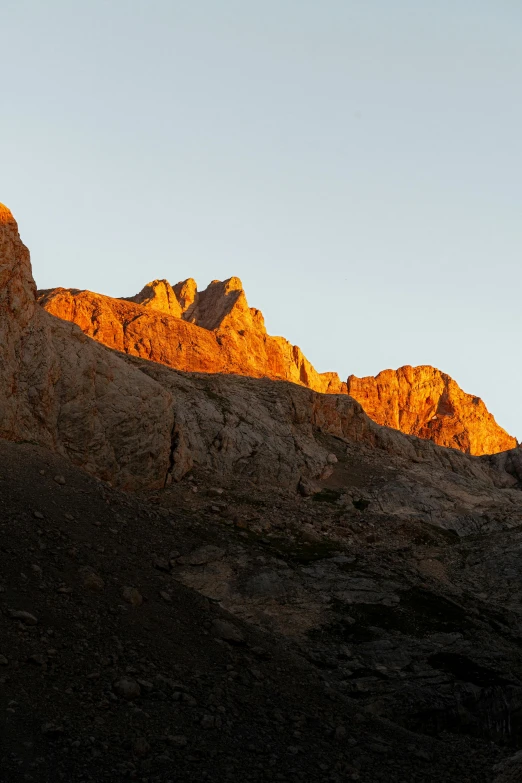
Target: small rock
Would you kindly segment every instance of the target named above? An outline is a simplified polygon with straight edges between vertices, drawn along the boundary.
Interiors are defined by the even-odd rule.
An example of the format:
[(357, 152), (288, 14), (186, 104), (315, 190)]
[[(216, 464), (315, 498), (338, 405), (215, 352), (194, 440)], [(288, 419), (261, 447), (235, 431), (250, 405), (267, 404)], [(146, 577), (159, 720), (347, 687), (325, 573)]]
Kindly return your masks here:
[(3, 655), (0, 655), (0, 665), (3, 666), (7, 666), (9, 662), (8, 663), (8, 659)]
[(98, 592), (102, 591), (105, 587), (105, 583), (102, 577), (95, 573), (94, 571), (89, 570), (85, 572), (83, 583), (86, 588), (93, 591)]
[(163, 591), (159, 591), (159, 595), (167, 602), (171, 602), (171, 597), (167, 592)]
[(215, 720), (214, 716), (210, 715), (204, 715), (201, 721), (201, 726), (206, 729), (210, 729), (215, 727)]
[(245, 640), (243, 633), (234, 625), (227, 621), (219, 619), (215, 619), (212, 623), (211, 629), (214, 635), (218, 638), (233, 644), (243, 644)]
[(302, 477), (299, 482), (298, 487), (298, 492), (304, 497), (310, 497), (312, 496), (321, 490), (320, 485), (308, 479)]
[(302, 532), (302, 539), (308, 543), (317, 544), (322, 542), (322, 537), (319, 532), (315, 530), (311, 524), (307, 523), (308, 524), (303, 525)]
[(210, 496), (220, 496), (224, 493), (224, 489), (222, 488), (210, 488), (207, 493)]
[(122, 596), (125, 601), (135, 607), (141, 606), (143, 603), (143, 598), (140, 592), (136, 588), (127, 586), (123, 588), (122, 592)]
[(54, 477), (54, 481), (59, 484), (61, 485), (65, 485), (66, 483), (65, 477), (62, 475), (55, 475)]
[(169, 561), (164, 558), (159, 557), (155, 557), (153, 561), (154, 567), (158, 570), (169, 573), (171, 569), (171, 565), (170, 565)]
[(49, 722), (42, 725), (42, 734), (51, 739), (56, 738), (64, 734), (64, 727), (60, 725), (53, 723)]
[(338, 459), (335, 454), (331, 453), (327, 455), (327, 462), (330, 464), (336, 464), (338, 461)]
[(138, 698), (141, 694), (141, 689), (139, 684), (135, 680), (123, 678), (114, 683), (113, 689), (118, 696), (130, 701)]
[(209, 564), (208, 563), (217, 561), (223, 558), (225, 551), (212, 545), (207, 545), (195, 550), (187, 556), (179, 557), (177, 562), (183, 564), (196, 566)]
[(33, 516), (37, 519), (43, 520), (45, 518), (43, 513), (39, 511), (34, 511), (33, 514)]
[(9, 615), (14, 619), (20, 620), (23, 624), (31, 626), (35, 626), (38, 622), (37, 618), (32, 614), (26, 611), (22, 611), (12, 610)]

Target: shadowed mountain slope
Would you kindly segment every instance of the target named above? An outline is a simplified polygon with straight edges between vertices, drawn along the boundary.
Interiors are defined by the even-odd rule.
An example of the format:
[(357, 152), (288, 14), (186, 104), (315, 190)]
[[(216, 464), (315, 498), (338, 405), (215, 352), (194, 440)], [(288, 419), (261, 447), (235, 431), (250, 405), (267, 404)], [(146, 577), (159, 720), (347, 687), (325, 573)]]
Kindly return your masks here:
[[(181, 372), (136, 351), (111, 349), (37, 306), (28, 255), (9, 210), (0, 207), (0, 701), (0, 765), (2, 780), (85, 783), (133, 779), (149, 781), (238, 781), (435, 783), (513, 781), (520, 775), (520, 757), (506, 758), (522, 746), (522, 451), (518, 448), (479, 458), (375, 423), (351, 395), (319, 393), (301, 384), (220, 372)], [(199, 297), (190, 281), (170, 290), (159, 281), (140, 294), (141, 303), (99, 297), (94, 320), (101, 329), (110, 308), (115, 325), (137, 321), (206, 335), (214, 346), (227, 325), (239, 336), (241, 290), (237, 282), (213, 283), (208, 297)], [(442, 385), (435, 412), (419, 407), (410, 428), (431, 415), (453, 415)]]

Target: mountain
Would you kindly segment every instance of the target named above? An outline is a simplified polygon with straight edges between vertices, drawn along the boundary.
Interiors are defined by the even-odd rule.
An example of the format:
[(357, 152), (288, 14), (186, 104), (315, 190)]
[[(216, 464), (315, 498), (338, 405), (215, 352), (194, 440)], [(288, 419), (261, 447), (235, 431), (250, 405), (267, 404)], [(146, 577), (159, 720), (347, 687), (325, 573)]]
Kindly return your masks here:
[(370, 376), (361, 378), (351, 375), (347, 381), (347, 393), (360, 402), (367, 414), (378, 423), (434, 442), (442, 446), (452, 447), (473, 455), (503, 452), (516, 447), (518, 442), (499, 426), (480, 398), (465, 393), (450, 376), (431, 366), (405, 366), (395, 370), (384, 370), (375, 377)]
[(474, 455), (494, 454), (516, 447), (517, 441), (498, 425), (480, 398), (467, 394), (447, 375), (432, 367), (403, 367), (396, 371), (386, 370), (375, 377), (357, 378), (351, 374), (346, 384), (334, 373), (318, 373), (299, 349), (281, 337), (273, 337), (267, 333), (261, 311), (249, 307), (240, 279), (233, 277), (225, 281), (213, 281), (205, 290), (198, 292), (195, 280), (189, 279), (172, 286), (165, 280), (153, 280), (131, 299), (117, 299), (83, 290), (57, 288), (39, 292), (38, 301), (49, 313), (77, 324), (85, 334), (109, 347), (127, 354), (154, 361), (182, 371), (233, 374), (287, 381), (327, 394), (349, 394), (360, 402), (367, 414), (377, 423)]
[[(202, 781), (375, 782), (508, 783), (521, 777), (522, 655), (522, 452), (519, 448), (478, 457), (375, 423), (351, 395), (318, 393), (302, 384), (221, 372), (186, 372), (100, 344), (75, 325), (38, 308), (29, 257), (10, 211), (0, 207), (0, 676), (3, 711), (0, 723), (0, 766), (4, 783), (26, 780), (96, 783), (103, 780)], [(233, 285), (223, 308), (223, 293), (195, 303), (193, 285), (180, 295), (141, 293), (142, 303), (92, 297), (99, 310), (86, 309), (108, 336), (129, 314), (153, 326), (214, 339), (241, 299)], [(154, 310), (149, 301), (158, 298), (169, 312)]]
[(39, 292), (39, 302), (49, 313), (78, 324), (85, 334), (114, 349), (185, 371), (236, 374), (290, 381), (321, 392), (334, 393), (346, 392), (346, 384), (342, 384), (335, 373), (317, 373), (298, 347), (281, 338), (268, 336), (261, 311), (249, 307), (239, 278), (234, 277), (223, 282), (214, 281), (203, 292), (197, 292), (195, 281), (189, 279), (173, 287), (166, 281), (153, 281), (131, 300), (117, 299), (89, 292), (70, 289), (57, 289)]

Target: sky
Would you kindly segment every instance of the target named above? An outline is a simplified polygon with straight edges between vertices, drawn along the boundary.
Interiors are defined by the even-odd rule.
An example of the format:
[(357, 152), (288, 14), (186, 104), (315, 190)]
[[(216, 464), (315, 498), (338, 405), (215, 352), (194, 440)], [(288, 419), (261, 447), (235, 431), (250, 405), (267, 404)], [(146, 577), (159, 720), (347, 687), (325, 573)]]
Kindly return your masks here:
[(466, 391), (481, 396), (500, 424), (522, 441), (522, 364), (519, 354), (522, 318), (519, 300), (522, 278), (522, 4), (517, 0), (393, 0), (85, 0), (2, 0), (0, 7), (0, 65), (3, 73), (0, 106), (0, 200), (11, 208), (30, 252), (38, 287), (80, 287), (115, 296), (132, 296), (154, 277), (174, 282), (193, 276), (201, 289), (212, 279), (242, 278), (250, 305), (262, 309), (268, 330), (298, 344), (318, 370), (363, 376), (408, 364), (431, 364), (450, 374)]

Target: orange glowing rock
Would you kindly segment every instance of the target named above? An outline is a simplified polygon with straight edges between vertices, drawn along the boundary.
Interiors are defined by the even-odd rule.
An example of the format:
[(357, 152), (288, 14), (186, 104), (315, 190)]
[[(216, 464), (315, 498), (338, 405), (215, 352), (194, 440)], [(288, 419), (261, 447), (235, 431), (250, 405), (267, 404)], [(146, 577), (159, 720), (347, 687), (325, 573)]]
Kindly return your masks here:
[(224, 281), (213, 281), (204, 291), (198, 292), (194, 281), (189, 279), (172, 287), (166, 280), (155, 280), (144, 287), (140, 293), (129, 299), (117, 299), (85, 291), (59, 288), (39, 293), (39, 301), (48, 312), (79, 325), (84, 333), (111, 348), (186, 371), (235, 374), (290, 381), (324, 393), (346, 393), (346, 384), (341, 382), (336, 373), (318, 373), (298, 348), (283, 338), (268, 336), (261, 311), (249, 307), (240, 279), (233, 277)]
[(450, 376), (430, 366), (405, 366), (395, 370), (384, 370), (375, 377), (370, 376), (361, 378), (351, 375), (347, 380), (348, 393), (362, 405), (366, 413), (377, 423), (432, 441), (442, 446), (452, 447), (473, 455), (493, 454), (516, 447), (518, 442), (498, 425), (480, 398), (465, 393)]
[(432, 367), (403, 367), (396, 371), (386, 370), (374, 378), (349, 377), (347, 384), (342, 382), (336, 373), (318, 373), (299, 349), (283, 338), (268, 335), (261, 310), (249, 307), (240, 278), (232, 277), (224, 281), (214, 281), (200, 293), (193, 278), (172, 286), (167, 280), (155, 280), (147, 284), (140, 293), (128, 299), (117, 299), (85, 291), (61, 288), (39, 292), (39, 302), (49, 313), (79, 325), (85, 334), (111, 348), (183, 371), (233, 374), (289, 381), (322, 393), (351, 395), (362, 405), (366, 413), (377, 423), (474, 455), (492, 454), (515, 447), (518, 443), (498, 425), (481, 400), (466, 393), (447, 375)]

